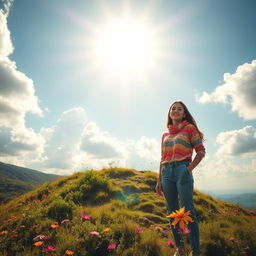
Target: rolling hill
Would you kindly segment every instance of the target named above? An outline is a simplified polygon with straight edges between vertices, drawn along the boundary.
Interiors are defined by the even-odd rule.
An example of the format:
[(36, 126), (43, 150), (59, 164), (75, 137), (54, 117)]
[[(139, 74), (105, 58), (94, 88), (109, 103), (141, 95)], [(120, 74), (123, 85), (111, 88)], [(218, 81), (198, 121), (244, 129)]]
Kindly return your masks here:
[(61, 176), (57, 176), (59, 175), (48, 174), (34, 170), (13, 165), (0, 162), (0, 202), (6, 202), (12, 199), (33, 189), (37, 186), (42, 184), (46, 182), (52, 181)]
[[(92, 170), (71, 175), (43, 185), (5, 204), (0, 207), (0, 254), (4, 256), (33, 256), (51, 255), (104, 256), (110, 255), (135, 256), (163, 256), (172, 255), (174, 251), (164, 200), (154, 192), (157, 174), (149, 171), (137, 171), (132, 169), (116, 168), (110, 168), (97, 171)], [(256, 215), (255, 211), (243, 209), (238, 205), (221, 201), (195, 190), (194, 197), (197, 214), (200, 222), (201, 244), (204, 256), (221, 256), (256, 255)], [(188, 242), (187, 234), (183, 236), (187, 245)]]

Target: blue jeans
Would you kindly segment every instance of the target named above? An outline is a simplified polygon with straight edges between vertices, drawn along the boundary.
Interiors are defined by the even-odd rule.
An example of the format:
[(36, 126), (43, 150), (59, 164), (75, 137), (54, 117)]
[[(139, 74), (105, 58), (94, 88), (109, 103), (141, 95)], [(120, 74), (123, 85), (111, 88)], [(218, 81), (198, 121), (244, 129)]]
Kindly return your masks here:
[[(162, 166), (162, 187), (166, 203), (168, 214), (181, 208), (185, 206), (185, 211), (190, 210), (190, 217), (194, 220), (187, 225), (190, 230), (189, 238), (192, 250), (195, 253), (200, 253), (199, 238), (199, 230), (198, 221), (195, 212), (193, 200), (193, 188), (194, 182), (192, 174), (186, 169), (189, 164), (188, 160), (178, 161), (180, 162), (167, 163)], [(183, 246), (184, 244), (180, 233), (178, 232), (179, 228), (177, 224), (175, 229), (171, 224), (171, 229), (173, 234), (176, 246)]]

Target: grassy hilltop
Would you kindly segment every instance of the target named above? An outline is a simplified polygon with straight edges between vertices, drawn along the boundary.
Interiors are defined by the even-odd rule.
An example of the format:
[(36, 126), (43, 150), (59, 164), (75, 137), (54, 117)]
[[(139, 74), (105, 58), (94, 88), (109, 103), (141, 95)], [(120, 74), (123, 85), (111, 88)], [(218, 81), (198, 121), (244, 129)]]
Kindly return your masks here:
[[(126, 256), (163, 256), (172, 255), (174, 248), (167, 246), (167, 242), (172, 240), (163, 199), (154, 192), (157, 174), (149, 171), (137, 171), (132, 169), (110, 168), (99, 171), (88, 171), (71, 175), (46, 184), (1, 206), (0, 211), (0, 255), (7, 256), (68, 255), (91, 256), (119, 255)], [(245, 210), (236, 205), (217, 200), (196, 190), (194, 198), (197, 212), (200, 222), (201, 240), (203, 255), (210, 256), (231, 256), (246, 255), (251, 256), (256, 255), (256, 215), (254, 211)]]

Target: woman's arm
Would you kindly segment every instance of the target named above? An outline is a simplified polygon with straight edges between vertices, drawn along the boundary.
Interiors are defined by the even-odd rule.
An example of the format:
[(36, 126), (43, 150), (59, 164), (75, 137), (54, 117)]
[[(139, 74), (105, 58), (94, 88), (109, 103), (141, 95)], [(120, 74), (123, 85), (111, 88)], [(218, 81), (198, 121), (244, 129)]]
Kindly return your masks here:
[(198, 153), (197, 153), (195, 157), (192, 162), (191, 162), (187, 168), (189, 172), (192, 172), (195, 167), (201, 162), (202, 158), (204, 158), (205, 154), (200, 152)]
[(163, 195), (162, 186), (161, 178), (162, 174), (162, 162), (161, 164), (160, 162), (159, 173), (156, 186), (155, 190), (156, 188), (156, 193), (162, 196)]
[(162, 135), (161, 144), (161, 159), (160, 164), (158, 177), (156, 186), (155, 190), (156, 188), (156, 193), (162, 196), (163, 195), (162, 186), (161, 178), (162, 176), (162, 164), (163, 148), (163, 144), (164, 134)]

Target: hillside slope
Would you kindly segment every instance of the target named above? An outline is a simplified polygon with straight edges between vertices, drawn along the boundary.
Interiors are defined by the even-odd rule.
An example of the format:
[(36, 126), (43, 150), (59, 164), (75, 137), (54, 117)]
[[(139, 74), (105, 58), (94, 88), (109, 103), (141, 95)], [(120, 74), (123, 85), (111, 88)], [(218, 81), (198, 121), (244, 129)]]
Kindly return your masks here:
[[(154, 192), (156, 177), (156, 173), (148, 171), (138, 171), (130, 169), (112, 168), (99, 171), (89, 171), (74, 174), (44, 185), (0, 207), (0, 255), (14, 255), (31, 256), (51, 254), (56, 255), (101, 256), (109, 255), (138, 256), (163, 256), (172, 255), (174, 248), (170, 247), (172, 238), (169, 227), (164, 200)], [(256, 233), (255, 229), (256, 221), (256, 212), (246, 210), (236, 205), (217, 200), (208, 195), (195, 191), (195, 198), (196, 209), (200, 222), (201, 240), (203, 255), (208, 256), (221, 256), (256, 255)], [(189, 240), (185, 237), (185, 241)]]
[(48, 174), (34, 170), (13, 165), (0, 162), (0, 202), (6, 202), (15, 197), (33, 189), (37, 186), (46, 182), (52, 181), (60, 177), (59, 175)]

